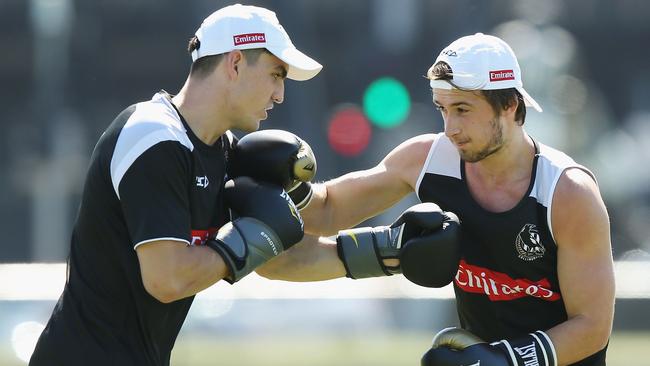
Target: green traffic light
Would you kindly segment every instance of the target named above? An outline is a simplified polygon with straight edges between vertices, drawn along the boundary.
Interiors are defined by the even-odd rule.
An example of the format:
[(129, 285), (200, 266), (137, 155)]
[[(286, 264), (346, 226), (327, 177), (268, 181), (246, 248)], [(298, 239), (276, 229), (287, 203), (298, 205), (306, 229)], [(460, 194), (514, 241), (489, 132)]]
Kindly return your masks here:
[(392, 128), (401, 124), (407, 118), (410, 108), (410, 96), (405, 86), (399, 81), (390, 77), (383, 77), (372, 82), (365, 91), (363, 99), (363, 106), (364, 112), (370, 121), (377, 126), (383, 128)]

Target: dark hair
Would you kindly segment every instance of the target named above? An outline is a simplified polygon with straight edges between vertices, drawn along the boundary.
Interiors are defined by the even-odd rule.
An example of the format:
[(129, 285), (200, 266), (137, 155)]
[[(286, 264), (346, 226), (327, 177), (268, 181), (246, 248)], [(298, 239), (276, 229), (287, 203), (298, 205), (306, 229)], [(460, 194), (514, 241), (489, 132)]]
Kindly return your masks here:
[[(190, 72), (190, 75), (205, 76), (211, 72), (216, 68), (223, 58), (224, 54), (205, 56), (200, 58), (193, 62)], [(266, 48), (256, 48), (254, 49), (250, 49), (242, 50), (242, 52), (245, 56), (249, 64), (254, 65), (258, 62), (260, 56), (264, 53), (270, 53)], [(188, 43), (188, 51), (190, 54), (195, 50), (199, 49), (201, 44), (201, 43), (197, 36), (193, 36)]]
[(514, 88), (507, 88), (509, 89), (486, 90), (481, 90), (481, 92), (498, 115), (500, 114), (500, 111), (508, 108), (517, 103), (517, 108), (515, 112), (515, 120), (517, 124), (522, 125), (524, 124), (526, 115), (526, 109), (525, 102), (522, 95)]
[[(509, 89), (485, 90), (477, 90), (485, 98), (497, 115), (500, 115), (502, 111), (517, 103), (517, 108), (515, 114), (515, 121), (520, 125), (524, 125), (526, 114), (526, 109), (523, 97), (515, 88), (507, 88)], [(455, 85), (450, 81), (453, 79), (453, 71), (448, 63), (441, 61), (431, 67), (427, 73), (427, 77), (432, 80), (444, 80), (448, 82), (453, 86), (461, 90), (466, 90)]]

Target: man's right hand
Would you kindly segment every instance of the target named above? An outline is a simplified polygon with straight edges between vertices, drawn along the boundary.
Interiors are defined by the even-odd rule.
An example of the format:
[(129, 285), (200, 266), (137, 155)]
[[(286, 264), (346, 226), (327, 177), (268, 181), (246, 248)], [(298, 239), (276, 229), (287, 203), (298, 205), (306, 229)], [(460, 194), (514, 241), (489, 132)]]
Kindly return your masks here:
[(421, 366), (463, 366), (467, 365), (494, 366), (524, 366), (528, 365), (557, 366), (557, 356), (552, 342), (546, 333), (539, 330), (513, 340), (503, 340), (491, 343), (487, 343), (467, 330), (451, 327), (438, 332), (434, 338), (432, 346), (421, 358)]
[(307, 206), (312, 198), (312, 190), (310, 182), (315, 177), (317, 166), (315, 156), (310, 146), (302, 139), (296, 135), (287, 131), (279, 130), (262, 130), (248, 133), (236, 143), (228, 160), (228, 173), (230, 177), (248, 176), (260, 182), (266, 182), (281, 186), (286, 190), (298, 209), (301, 210)]
[[(435, 203), (422, 203), (405, 210), (392, 225), (372, 228), (358, 228), (339, 232), (337, 239), (339, 256), (345, 265), (348, 277), (356, 279), (403, 273), (406, 278), (419, 285), (430, 287), (441, 287), (450, 283), (456, 273), (460, 257), (459, 244), (460, 222), (454, 213), (442, 211)], [(387, 266), (384, 261), (388, 259), (399, 259), (399, 266)]]
[(279, 186), (256, 182), (248, 177), (239, 177), (226, 183), (224, 189), (225, 202), (238, 217), (220, 228), (214, 237), (205, 243), (220, 254), (230, 269), (230, 276), (224, 279), (231, 283), (236, 282), (251, 272), (260, 265), (289, 248), (302, 239), (303, 235), (303, 222), (294, 204), (283, 189)]

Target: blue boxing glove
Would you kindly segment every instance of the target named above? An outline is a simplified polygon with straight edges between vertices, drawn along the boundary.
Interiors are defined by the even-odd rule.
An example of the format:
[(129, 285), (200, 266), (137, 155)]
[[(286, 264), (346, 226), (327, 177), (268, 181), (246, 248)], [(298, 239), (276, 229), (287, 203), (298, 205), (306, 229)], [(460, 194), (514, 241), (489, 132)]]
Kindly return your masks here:
[(469, 366), (473, 365), (488, 366), (525, 366), (529, 365), (550, 366), (557, 366), (557, 358), (554, 347), (549, 337), (542, 331), (538, 331), (514, 340), (503, 340), (489, 344), (485, 342), (475, 335), (465, 330), (457, 328), (445, 328), (434, 337), (432, 348), (425, 353), (421, 360), (421, 366)]

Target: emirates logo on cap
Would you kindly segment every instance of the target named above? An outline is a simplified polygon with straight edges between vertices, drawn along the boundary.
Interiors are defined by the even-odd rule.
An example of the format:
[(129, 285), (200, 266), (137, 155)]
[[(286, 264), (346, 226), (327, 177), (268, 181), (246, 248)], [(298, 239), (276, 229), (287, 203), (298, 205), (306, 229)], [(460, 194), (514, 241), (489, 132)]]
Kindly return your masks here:
[(510, 80), (514, 80), (515, 76), (513, 70), (498, 70), (494, 71), (490, 71), (489, 73), (490, 77), (490, 82), (499, 81)]
[(248, 33), (250, 34), (246, 34), (234, 35), (233, 37), (234, 45), (237, 46), (245, 44), (256, 43), (264, 43), (266, 42), (265, 35), (264, 33)]

